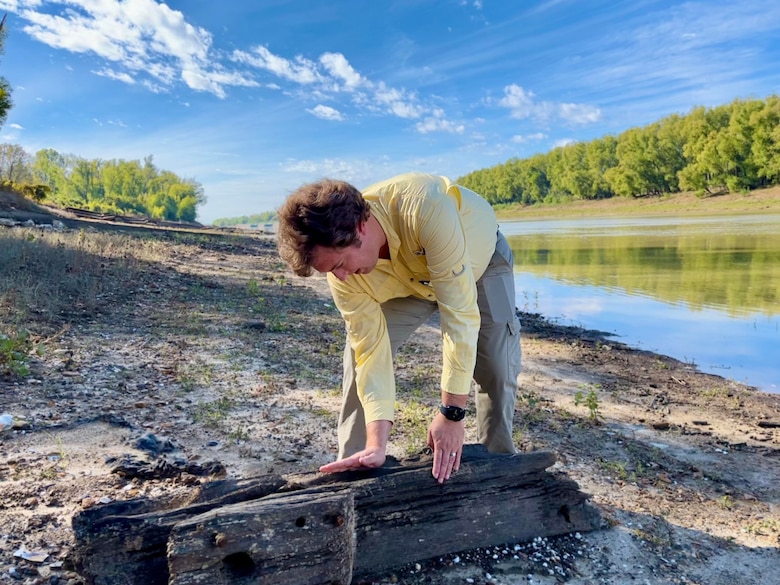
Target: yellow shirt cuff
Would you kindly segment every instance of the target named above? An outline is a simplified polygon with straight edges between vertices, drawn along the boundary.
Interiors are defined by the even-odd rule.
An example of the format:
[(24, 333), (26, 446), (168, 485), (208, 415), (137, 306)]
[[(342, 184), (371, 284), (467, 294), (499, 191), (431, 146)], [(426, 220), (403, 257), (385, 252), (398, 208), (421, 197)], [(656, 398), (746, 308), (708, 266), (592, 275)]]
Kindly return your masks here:
[(366, 424), (379, 420), (386, 420), (394, 422), (394, 401), (390, 400), (384, 400), (382, 401), (374, 401), (363, 404)]
[(449, 371), (451, 372), (443, 372), (441, 382), (443, 390), (451, 394), (460, 395), (466, 395), (470, 393), (472, 377), (462, 373)]

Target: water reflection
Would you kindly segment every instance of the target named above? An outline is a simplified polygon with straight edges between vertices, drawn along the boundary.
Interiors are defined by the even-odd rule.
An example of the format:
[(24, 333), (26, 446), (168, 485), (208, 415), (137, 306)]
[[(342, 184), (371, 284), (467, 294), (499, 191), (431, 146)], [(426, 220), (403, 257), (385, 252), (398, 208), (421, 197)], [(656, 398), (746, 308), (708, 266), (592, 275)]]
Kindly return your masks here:
[(579, 325), (617, 333), (621, 341), (695, 363), (701, 369), (758, 386), (769, 391), (780, 391), (780, 354), (780, 216), (729, 218), (631, 218), (627, 220), (539, 221), (502, 223), (502, 228), (514, 250), (517, 276), (518, 306)]

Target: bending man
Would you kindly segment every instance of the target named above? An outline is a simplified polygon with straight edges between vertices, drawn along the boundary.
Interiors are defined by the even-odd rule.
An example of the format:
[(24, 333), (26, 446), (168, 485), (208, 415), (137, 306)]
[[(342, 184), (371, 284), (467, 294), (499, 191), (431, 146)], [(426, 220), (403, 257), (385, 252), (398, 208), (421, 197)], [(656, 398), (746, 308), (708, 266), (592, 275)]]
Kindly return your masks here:
[(325, 473), (365, 467), (379, 467), (385, 462), (387, 445), (394, 418), (395, 382), (392, 361), (399, 346), (438, 309), (440, 314), (443, 348), (440, 410), (428, 428), (428, 442), (434, 453), (432, 475), (441, 483), (459, 468), (465, 432), (464, 416), (473, 377), (476, 383), (477, 438), (492, 453), (513, 453), (512, 425), (520, 364), (520, 325), (516, 316), (512, 251), (498, 227), (493, 209), (483, 198), (443, 177), (424, 174), (404, 174), (369, 187), (362, 193), (348, 183), (327, 179), (301, 187), (287, 198), (279, 213), (278, 252), (296, 274), (308, 277), (314, 270), (326, 273), (333, 298), (346, 323), (347, 339), (344, 356), (343, 399), (338, 428), (339, 448), (338, 460), (320, 468)]

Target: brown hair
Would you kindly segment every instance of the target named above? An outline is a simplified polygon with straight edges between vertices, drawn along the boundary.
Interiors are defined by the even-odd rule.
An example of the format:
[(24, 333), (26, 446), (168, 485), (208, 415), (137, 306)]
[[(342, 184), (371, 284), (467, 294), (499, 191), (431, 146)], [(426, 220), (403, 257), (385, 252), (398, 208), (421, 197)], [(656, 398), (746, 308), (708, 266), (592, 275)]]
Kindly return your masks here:
[(358, 240), (358, 227), (369, 218), (369, 207), (359, 190), (346, 182), (323, 178), (321, 181), (302, 186), (290, 195), (278, 212), (278, 230), (277, 241), (279, 254), (295, 273), (300, 276), (310, 276), (313, 271), (311, 266), (313, 249), (317, 246), (340, 248), (350, 246)]

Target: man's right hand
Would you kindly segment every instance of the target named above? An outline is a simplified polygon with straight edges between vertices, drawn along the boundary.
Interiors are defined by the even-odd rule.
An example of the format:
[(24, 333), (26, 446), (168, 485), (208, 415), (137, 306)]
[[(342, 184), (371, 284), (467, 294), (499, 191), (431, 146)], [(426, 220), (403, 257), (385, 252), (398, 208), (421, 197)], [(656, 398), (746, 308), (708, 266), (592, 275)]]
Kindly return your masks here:
[(364, 468), (373, 468), (380, 467), (386, 462), (386, 449), (393, 422), (386, 420), (378, 420), (366, 424), (367, 437), (365, 449), (343, 459), (322, 466), (318, 469), (324, 473), (333, 473)]
[(321, 466), (318, 471), (325, 473), (334, 473), (365, 468), (372, 468), (381, 467), (386, 460), (385, 449), (381, 448), (367, 448), (346, 458)]

